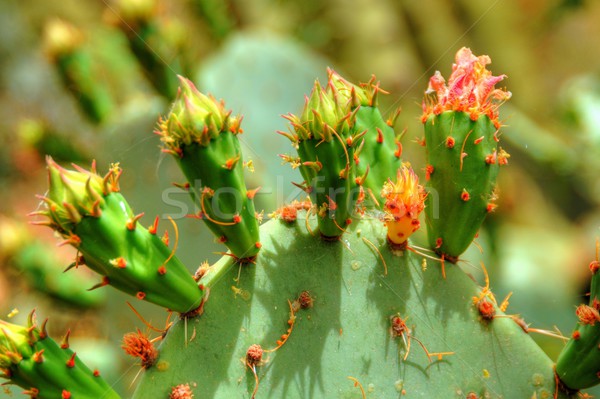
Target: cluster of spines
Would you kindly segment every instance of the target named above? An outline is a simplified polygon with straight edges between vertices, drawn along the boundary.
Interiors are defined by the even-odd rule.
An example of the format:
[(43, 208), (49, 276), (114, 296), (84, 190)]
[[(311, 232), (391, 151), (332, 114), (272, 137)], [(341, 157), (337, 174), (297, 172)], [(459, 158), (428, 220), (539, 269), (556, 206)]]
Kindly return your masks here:
[(424, 114), (422, 120), (425, 125), (425, 144), (427, 151), (426, 179), (429, 193), (427, 211), (429, 244), (440, 256), (451, 262), (455, 262), (471, 243), (487, 214), (495, 210), (496, 191), (495, 184), (499, 166), (507, 163), (509, 156), (503, 149), (498, 147), (500, 123), (498, 119), (498, 106), (510, 97), (510, 93), (493, 87), (506, 76), (492, 76), (485, 66), (491, 62), (488, 56), (475, 57), (468, 48), (462, 48), (457, 54), (452, 74), (447, 85), (438, 71), (431, 79), (423, 104)]
[(148, 230), (138, 223), (143, 214), (134, 215), (124, 197), (120, 194), (119, 180), (122, 170), (115, 164), (103, 178), (96, 173), (95, 165), (88, 171), (78, 167), (74, 170), (67, 170), (48, 158), (49, 188), (47, 195), (41, 197), (46, 209), (32, 214), (46, 216), (46, 220), (33, 222), (51, 227), (65, 239), (61, 244), (70, 244), (79, 252), (72, 267), (84, 264), (103, 276), (102, 281), (92, 288), (98, 288), (109, 284), (131, 295), (181, 313), (190, 314), (201, 306), (204, 293), (198, 286), (187, 269), (167, 246), (166, 239), (157, 237), (158, 217)]
[(401, 135), (395, 132), (394, 127), (400, 112), (399, 107), (385, 120), (378, 106), (378, 95), (388, 93), (381, 88), (374, 75), (367, 83), (363, 83), (358, 86), (351, 83), (332, 70), (328, 70), (330, 80), (338, 90), (341, 97), (346, 97), (350, 104), (352, 110), (356, 109), (356, 131), (365, 132), (357, 149), (354, 154), (354, 160), (357, 170), (356, 174), (363, 177), (361, 184), (368, 193), (365, 203), (372, 202), (375, 207), (378, 203), (376, 197), (381, 191), (385, 182), (396, 177), (395, 173), (402, 166), (402, 150)]
[(596, 243), (596, 259), (589, 264), (589, 268), (592, 278), (588, 304), (582, 304), (577, 307), (576, 312), (578, 323), (567, 344), (559, 355), (556, 366), (556, 373), (563, 386), (572, 390), (577, 390), (591, 387), (600, 383), (600, 272), (600, 263), (599, 259), (600, 243)]
[(227, 246), (235, 257), (241, 260), (252, 260), (258, 253), (261, 247), (259, 240), (258, 221), (253, 202), (258, 189), (248, 190), (244, 182), (242, 151), (237, 135), (243, 133), (240, 127), (241, 117), (231, 116), (231, 111), (226, 111), (223, 102), (216, 101), (211, 95), (207, 96), (199, 92), (190, 80), (180, 77), (180, 86), (177, 97), (168, 116), (159, 120), (159, 126), (156, 133), (161, 136), (165, 151), (174, 156), (188, 181), (182, 188), (188, 191), (196, 200), (200, 208), (199, 212), (192, 216), (203, 220), (220, 241)]
[(69, 331), (65, 336), (60, 345), (48, 336), (46, 329), (47, 319), (42, 323), (40, 328), (36, 325), (34, 310), (28, 317), (27, 328), (0, 320), (0, 370), (4, 374), (0, 376), (25, 389), (23, 393), (37, 399), (71, 399), (95, 397), (114, 399), (120, 398), (100, 376), (99, 370), (91, 371), (76, 355), (69, 347)]
[(298, 154), (298, 158), (287, 155), (281, 157), (290, 161), (293, 167), (298, 167), (304, 179), (303, 183), (299, 185), (311, 198), (316, 208), (320, 233), (323, 238), (335, 240), (340, 237), (351, 222), (356, 203), (365, 198), (362, 184), (365, 180), (366, 174), (361, 176), (356, 175), (355, 159), (366, 132), (357, 130), (356, 125), (356, 115), (359, 108), (352, 106), (353, 98), (341, 93), (330, 74), (328, 84), (324, 88), (316, 80), (310, 97), (306, 97), (305, 105), (300, 117), (292, 114), (285, 115), (291, 126), (290, 132), (277, 132), (288, 138), (296, 149)]

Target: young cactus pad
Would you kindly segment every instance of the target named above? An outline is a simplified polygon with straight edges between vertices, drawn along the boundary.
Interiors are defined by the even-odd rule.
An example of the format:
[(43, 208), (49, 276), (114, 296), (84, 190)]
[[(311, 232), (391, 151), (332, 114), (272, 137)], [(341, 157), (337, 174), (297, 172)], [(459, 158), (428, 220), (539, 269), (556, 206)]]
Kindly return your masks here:
[(298, 166), (305, 181), (301, 186), (311, 197), (316, 206), (319, 230), (324, 239), (337, 240), (344, 232), (346, 227), (351, 223), (355, 205), (361, 196), (362, 178), (355, 178), (354, 155), (364, 133), (357, 131), (355, 127), (356, 119), (356, 110), (352, 111), (349, 99), (339, 94), (337, 88), (330, 82), (325, 89), (316, 80), (310, 97), (307, 97), (301, 117), (291, 114), (285, 115), (292, 127), (292, 133), (278, 132), (291, 140), (298, 153), (299, 159), (284, 155), (283, 158), (291, 163), (293, 167)]
[(25, 389), (24, 393), (35, 399), (66, 399), (89, 398), (120, 399), (119, 395), (101, 378), (99, 372), (89, 370), (70, 348), (67, 339), (59, 346), (46, 332), (46, 320), (39, 329), (35, 322), (34, 311), (29, 315), (27, 328), (0, 320), (0, 371), (5, 374), (0, 376), (9, 380), (8, 384), (15, 384)]
[(82, 256), (77, 256), (75, 266), (84, 264), (103, 276), (103, 280), (95, 288), (109, 284), (126, 293), (181, 313), (188, 313), (200, 308), (204, 294), (185, 267), (163, 241), (156, 235), (158, 218), (150, 229), (146, 229), (138, 222), (142, 214), (134, 215), (124, 197), (120, 194), (118, 181), (122, 170), (114, 164), (104, 178), (97, 174), (94, 165), (90, 171), (80, 168), (71, 171), (61, 167), (48, 157), (49, 190), (46, 195), (41, 197), (46, 209), (32, 213), (48, 218), (35, 223), (49, 226), (62, 236), (65, 244), (71, 244)]
[(495, 209), (495, 183), (499, 165), (506, 164), (509, 155), (498, 146), (500, 123), (498, 119), (498, 106), (511, 95), (507, 92), (493, 87), (506, 76), (492, 76), (485, 66), (491, 62), (488, 56), (474, 56), (468, 48), (462, 48), (457, 54), (448, 85), (438, 71), (430, 80), (426, 98), (423, 104), (427, 157), (426, 176), (428, 181), (427, 188), (429, 193), (426, 210), (429, 245), (441, 256), (454, 263), (471, 243), (487, 214)]
[(379, 93), (388, 94), (381, 89), (373, 76), (370, 81), (359, 86), (352, 84), (333, 70), (328, 70), (330, 83), (336, 87), (340, 97), (349, 101), (352, 109), (356, 109), (356, 124), (355, 131), (364, 132), (354, 156), (354, 160), (357, 166), (356, 176), (364, 176), (361, 182), (365, 190), (370, 191), (370, 195), (365, 196), (366, 203), (380, 193), (385, 182), (396, 177), (395, 172), (401, 167), (402, 145), (399, 137), (394, 130), (394, 124), (401, 110), (397, 109), (387, 121), (383, 117), (377, 103)]
[[(551, 398), (555, 389), (553, 363), (513, 319), (498, 317), (486, 322), (471, 299), (482, 291), (460, 268), (450, 268), (444, 280), (439, 267), (428, 267), (421, 256), (406, 251), (403, 256), (395, 256), (389, 248), (383, 223), (377, 220), (364, 220), (351, 225), (341, 241), (324, 242), (311, 234), (303, 221), (289, 222), (274, 220), (261, 225), (263, 249), (255, 267), (242, 269), (237, 283), (238, 268), (230, 266), (234, 260), (227, 256), (211, 267), (205, 279), (229, 266), (229, 270), (213, 287), (202, 317), (174, 323), (159, 347), (161, 361), (170, 366), (166, 372), (155, 367), (143, 371), (134, 399), (167, 398), (172, 386), (190, 383), (197, 398), (251, 398), (255, 389), (255, 380), (246, 353), (257, 344), (264, 350), (255, 367), (259, 383), (255, 398), (362, 398), (361, 392), (348, 377), (356, 378), (368, 393), (366, 398)], [(410, 331), (403, 336), (392, 331), (394, 317), (401, 315)], [(420, 340), (430, 353), (430, 359), (416, 341)], [(315, 218), (310, 218), (311, 230), (316, 228)], [(387, 264), (387, 276), (382, 261)], [(366, 240), (374, 244), (379, 253)]]
[(253, 259), (260, 250), (258, 223), (253, 202), (257, 190), (247, 190), (244, 180), (242, 152), (237, 136), (243, 132), (240, 127), (241, 117), (231, 116), (231, 111), (225, 111), (223, 103), (199, 92), (190, 80), (180, 77), (180, 87), (176, 99), (168, 116), (160, 120), (158, 131), (166, 151), (174, 156), (188, 181), (186, 187), (198, 202), (200, 209), (197, 217), (203, 220), (221, 242), (225, 244), (238, 259)]

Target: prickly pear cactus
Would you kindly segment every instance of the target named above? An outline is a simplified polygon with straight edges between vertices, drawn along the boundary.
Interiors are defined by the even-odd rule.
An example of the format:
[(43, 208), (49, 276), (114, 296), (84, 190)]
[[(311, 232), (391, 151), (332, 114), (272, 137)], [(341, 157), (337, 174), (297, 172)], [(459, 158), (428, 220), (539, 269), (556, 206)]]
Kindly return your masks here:
[[(237, 136), (241, 133), (240, 118), (232, 116), (223, 103), (199, 92), (191, 82), (181, 77), (179, 92), (169, 114), (159, 121), (158, 130), (164, 151), (172, 154), (189, 182), (179, 186), (189, 190), (200, 210), (196, 214), (231, 251), (214, 265), (203, 264), (192, 277), (175, 255), (176, 246), (156, 236), (158, 219), (146, 230), (118, 190), (121, 169), (115, 164), (104, 177), (82, 168), (65, 169), (48, 158), (49, 192), (41, 198), (46, 207), (34, 214), (45, 218), (36, 223), (51, 227), (77, 250), (75, 266), (86, 265), (104, 277), (97, 288), (107, 285), (179, 313), (179, 318), (153, 339), (140, 330), (124, 335), (122, 346), (126, 353), (139, 359), (142, 373), (133, 398), (394, 398), (566, 398), (597, 381), (597, 358), (593, 353), (600, 321), (596, 279), (598, 260), (589, 267), (594, 275), (590, 304), (578, 308), (580, 323), (556, 366), (530, 338), (530, 333), (559, 334), (533, 328), (516, 315), (507, 314), (508, 298), (498, 304), (488, 283), (482, 288), (458, 266), (445, 268), (445, 262), (455, 263), (474, 238), (487, 213), (494, 209), (494, 187), (499, 165), (509, 157), (498, 145), (498, 106), (511, 95), (494, 87), (504, 76), (494, 77), (486, 68), (490, 57), (476, 57), (465, 47), (459, 51), (447, 86), (438, 72), (432, 77), (424, 106), (427, 187), (423, 187), (410, 164), (401, 162), (402, 144), (392, 128), (398, 112), (385, 122), (377, 105), (378, 84), (353, 85), (331, 70), (326, 84), (316, 83), (299, 117), (288, 113), (289, 132), (279, 132), (290, 140), (295, 153), (281, 157), (302, 173), (307, 199), (282, 206), (261, 226), (253, 205), (254, 190), (247, 190), (243, 177), (243, 158)], [(21, 385), (32, 398), (119, 397), (68, 352), (62, 352), (30, 318), (27, 328), (0, 321), (0, 369), (12, 383)], [(417, 247), (409, 237), (421, 227), (420, 215), (425, 209), (430, 248)]]

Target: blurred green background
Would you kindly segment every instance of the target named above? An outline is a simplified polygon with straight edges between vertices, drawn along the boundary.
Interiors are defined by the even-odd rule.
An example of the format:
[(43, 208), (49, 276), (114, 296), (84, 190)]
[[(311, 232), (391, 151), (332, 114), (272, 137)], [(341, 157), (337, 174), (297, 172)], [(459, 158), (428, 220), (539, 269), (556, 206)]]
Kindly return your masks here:
[[(227, 107), (243, 115), (245, 161), (252, 159), (255, 171), (247, 175), (249, 187), (263, 186), (256, 205), (267, 214), (300, 194), (289, 182), (301, 182), (300, 174), (281, 164), (278, 154), (293, 151), (288, 141), (274, 132), (288, 128), (281, 114), (299, 112), (315, 78), (325, 79), (328, 65), (353, 82), (368, 81), (373, 73), (390, 94), (380, 99), (381, 109), (390, 113), (399, 106), (403, 108), (396, 129), (407, 129), (403, 140), (405, 157), (422, 176), (424, 150), (414, 140), (422, 136), (420, 103), (429, 78), (437, 69), (448, 77), (455, 52), (464, 46), (492, 58), (491, 71), (509, 76), (503, 83), (514, 96), (500, 111), (505, 124), (501, 144), (513, 155), (500, 177), (500, 206), (478, 238), (483, 254), (473, 245), (461, 266), (483, 284), (480, 263), (483, 259), (492, 279), (492, 288), (499, 299), (514, 290), (508, 313), (520, 313), (532, 327), (570, 333), (575, 323), (574, 306), (587, 300), (588, 264), (595, 256), (595, 240), (600, 234), (600, 57), (600, 2), (589, 0), (334, 0), (330, 1), (254, 0), (65, 0), (60, 2), (1, 0), (0, 5), (0, 313), (4, 319), (15, 307), (20, 313), (12, 318), (20, 322), (33, 307), (42, 318), (50, 317), (51, 334), (57, 338), (71, 328), (73, 348), (126, 396), (132, 392), (138, 367), (118, 349), (123, 332), (148, 329), (123, 303), (132, 300), (109, 288), (90, 293), (84, 290), (99, 280), (83, 268), (62, 274), (75, 255), (71, 248), (59, 248), (49, 229), (27, 225), (27, 214), (40, 206), (35, 196), (47, 189), (43, 158), (48, 153), (61, 162), (76, 162), (86, 167), (95, 158), (101, 172), (113, 161), (125, 168), (121, 188), (136, 212), (145, 212), (144, 224), (150, 225), (155, 215), (175, 217), (181, 234), (178, 254), (193, 272), (203, 261), (215, 262), (223, 249), (198, 220), (182, 217), (195, 209), (186, 196), (170, 183), (184, 181), (173, 160), (160, 153), (158, 137), (152, 134), (158, 117), (167, 113), (177, 85), (175, 74), (187, 75), (204, 91), (226, 100)], [(157, 327), (164, 326), (166, 313), (137, 301), (134, 306)], [(553, 359), (562, 348), (562, 341), (534, 336)]]

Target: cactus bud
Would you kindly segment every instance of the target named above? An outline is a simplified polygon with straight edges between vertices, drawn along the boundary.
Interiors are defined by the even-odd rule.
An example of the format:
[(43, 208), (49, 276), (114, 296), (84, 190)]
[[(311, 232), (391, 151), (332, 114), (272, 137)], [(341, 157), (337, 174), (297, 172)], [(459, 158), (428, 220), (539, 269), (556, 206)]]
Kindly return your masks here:
[(381, 193), (384, 183), (394, 178), (394, 173), (402, 166), (400, 137), (394, 132), (393, 125), (400, 111), (395, 112), (390, 118), (390, 124), (385, 120), (380, 111), (377, 104), (377, 95), (381, 92), (388, 94), (380, 88), (374, 75), (368, 83), (357, 86), (346, 80), (333, 70), (329, 70), (330, 84), (338, 90), (340, 101), (348, 102), (352, 110), (356, 110), (356, 122), (355, 131), (360, 132), (361, 136), (358, 140), (361, 148), (358, 152), (356, 175), (365, 175), (363, 187), (374, 195)]
[[(84, 258), (87, 266), (104, 277), (98, 287), (109, 284), (131, 295), (136, 295), (140, 292), (145, 293), (143, 299), (181, 313), (186, 313), (192, 311), (200, 306), (203, 294), (184, 265), (175, 257), (173, 252), (155, 235), (136, 222), (141, 215), (135, 216), (124, 198), (119, 192), (118, 182), (121, 170), (117, 164), (113, 166), (104, 178), (96, 173), (94, 165), (90, 171), (77, 167), (77, 170), (68, 170), (61, 167), (48, 157), (49, 190), (46, 196), (41, 197), (47, 209), (32, 214), (48, 217), (49, 221), (48, 225), (65, 238), (64, 242), (75, 246)], [(157, 273), (160, 268), (165, 268), (165, 273)]]
[(501, 153), (504, 165), (509, 157), (507, 153), (498, 148), (498, 131), (501, 125), (498, 118), (498, 107), (511, 96), (510, 92), (494, 88), (505, 76), (493, 76), (485, 67), (491, 62), (488, 56), (475, 57), (467, 47), (458, 51), (452, 73), (447, 84), (438, 71), (431, 77), (423, 106), (422, 120), (425, 125), (425, 140), (427, 152), (428, 183), (427, 187), (430, 192), (435, 192), (435, 196), (428, 196), (428, 202), (434, 197), (437, 202), (436, 206), (429, 205), (426, 211), (428, 220), (427, 225), (430, 244), (437, 254), (454, 263), (471, 243), (487, 213), (495, 208), (493, 202), (496, 177), (500, 163), (496, 161)]
[(353, 139), (359, 135), (355, 127), (356, 117), (347, 100), (330, 81), (325, 89), (316, 80), (310, 97), (306, 99), (305, 105), (300, 117), (290, 114), (285, 117), (290, 123), (294, 133), (286, 134), (296, 148), (300, 159), (299, 168), (305, 181), (301, 186), (306, 186), (305, 191), (311, 195), (317, 207), (318, 224), (322, 237), (326, 239), (336, 239), (342, 235), (353, 211), (358, 196), (359, 186), (355, 177), (354, 154), (360, 140)]
[(410, 166), (404, 165), (397, 171), (396, 181), (387, 180), (380, 195), (384, 198), (385, 222), (388, 229), (387, 237), (388, 241), (394, 248), (402, 249), (406, 248), (407, 240), (420, 226), (418, 218), (424, 207), (424, 202), (426, 197), (426, 193), (423, 187), (418, 184), (418, 178)]
[(1, 377), (10, 379), (10, 383), (23, 387), (33, 397), (44, 399), (65, 397), (63, 392), (67, 392), (75, 397), (100, 397), (110, 399), (116, 399), (120, 398), (103, 379), (97, 376), (82, 363), (70, 349), (63, 349), (52, 339), (44, 335), (35, 323), (34, 312), (31, 312), (27, 328), (0, 320), (0, 369), (3, 373)]
[(248, 191), (244, 182), (242, 152), (237, 135), (243, 133), (240, 127), (241, 117), (231, 116), (231, 111), (226, 111), (223, 103), (199, 92), (190, 80), (180, 77), (180, 89), (168, 117), (159, 120), (159, 134), (166, 151), (173, 154), (190, 184), (190, 193), (198, 201), (201, 208), (201, 217), (216, 237), (225, 237), (223, 241), (235, 256), (241, 260), (252, 260), (258, 253), (259, 232), (252, 195), (248, 195)]

